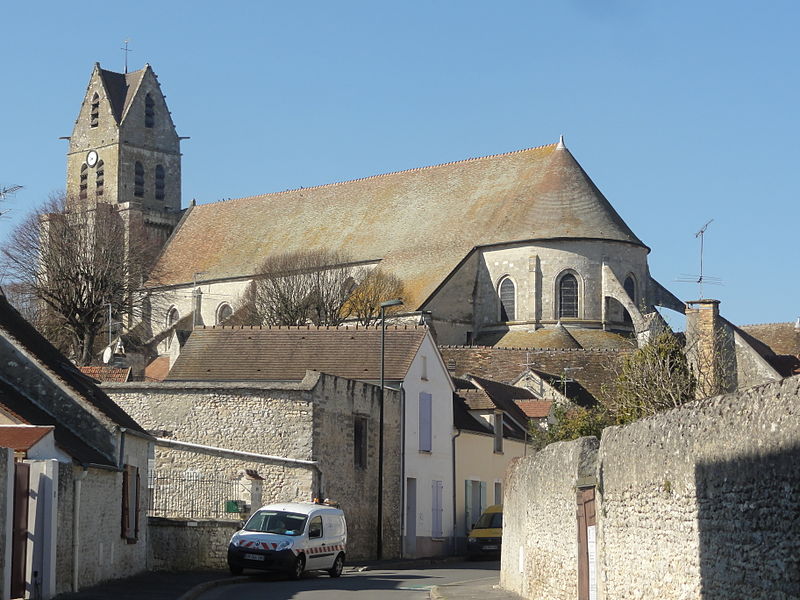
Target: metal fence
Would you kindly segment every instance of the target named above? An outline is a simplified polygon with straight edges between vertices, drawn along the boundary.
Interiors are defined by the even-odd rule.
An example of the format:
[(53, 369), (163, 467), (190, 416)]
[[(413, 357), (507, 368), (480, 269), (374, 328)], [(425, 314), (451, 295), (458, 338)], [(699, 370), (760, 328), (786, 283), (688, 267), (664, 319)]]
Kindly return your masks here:
[(249, 488), (245, 481), (225, 479), (218, 476), (199, 473), (182, 473), (151, 471), (148, 478), (149, 501), (148, 506), (148, 516), (176, 518), (208, 519), (235, 518), (241, 510), (245, 500), (249, 498)]

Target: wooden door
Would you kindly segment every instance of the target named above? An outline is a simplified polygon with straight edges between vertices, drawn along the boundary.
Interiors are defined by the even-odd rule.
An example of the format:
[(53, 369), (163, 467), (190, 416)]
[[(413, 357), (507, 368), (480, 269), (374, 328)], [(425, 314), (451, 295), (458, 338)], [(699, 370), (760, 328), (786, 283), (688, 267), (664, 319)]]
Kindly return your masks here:
[(12, 538), (11, 589), (11, 597), (18, 598), (25, 596), (28, 530), (28, 506), (30, 471), (30, 464), (15, 462), (14, 485), (13, 523)]

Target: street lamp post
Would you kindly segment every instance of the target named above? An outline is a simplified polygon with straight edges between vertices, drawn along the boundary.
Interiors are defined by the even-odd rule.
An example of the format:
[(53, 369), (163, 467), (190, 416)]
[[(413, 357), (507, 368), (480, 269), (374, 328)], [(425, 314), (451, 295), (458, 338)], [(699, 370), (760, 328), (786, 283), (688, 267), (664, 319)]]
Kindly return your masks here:
[(403, 305), (402, 299), (393, 299), (380, 303), (381, 314), (381, 337), (380, 360), (380, 396), (379, 419), (379, 444), (378, 467), (378, 484), (377, 539), (377, 559), (381, 560), (383, 556), (382, 548), (383, 504), (383, 484), (384, 428), (384, 405), (385, 383), (384, 373), (385, 361), (385, 314), (386, 308)]

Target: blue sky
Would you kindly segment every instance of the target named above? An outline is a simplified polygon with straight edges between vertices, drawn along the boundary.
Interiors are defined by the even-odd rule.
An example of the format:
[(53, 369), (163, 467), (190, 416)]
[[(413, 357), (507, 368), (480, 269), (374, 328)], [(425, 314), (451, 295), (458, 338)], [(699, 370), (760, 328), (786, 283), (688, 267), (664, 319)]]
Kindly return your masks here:
[(800, 19), (800, 4), (793, 2), (582, 0), (499, 2), (228, 2), (142, 1), (134, 3), (7, 3), (0, 11), (4, 25), (0, 48), (4, 92), (0, 96), (0, 185), (25, 185), (7, 204), (11, 215), (0, 223), (0, 241), (27, 210), (64, 186), (66, 142), (57, 138), (70, 134), (94, 61), (111, 70), (123, 70), (122, 40), (130, 38), (130, 70), (149, 62), (157, 73), (183, 142), (183, 199), (206, 202), (314, 185), (552, 143), (563, 133), (568, 147), (636, 234), (650, 247), (652, 275), (682, 299), (696, 299), (698, 286), (674, 281), (699, 271), (699, 245), (693, 234), (707, 221), (705, 273), (723, 279), (724, 286), (705, 286), (704, 295), (719, 298), (723, 314), (737, 324), (794, 321), (800, 314), (798, 263), (798, 191), (793, 182), (798, 162), (800, 65), (796, 30)]

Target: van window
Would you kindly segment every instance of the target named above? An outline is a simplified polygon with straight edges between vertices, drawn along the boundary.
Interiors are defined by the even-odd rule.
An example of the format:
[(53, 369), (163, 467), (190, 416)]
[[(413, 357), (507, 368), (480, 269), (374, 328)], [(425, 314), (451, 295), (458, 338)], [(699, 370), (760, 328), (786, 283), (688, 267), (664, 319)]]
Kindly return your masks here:
[(322, 518), (321, 516), (317, 516), (312, 519), (309, 525), (309, 539), (322, 537), (323, 533)]
[(251, 531), (278, 534), (292, 536), (298, 536), (302, 534), (306, 522), (307, 516), (302, 514), (271, 510), (261, 510), (252, 515), (243, 528), (246, 531)]
[(331, 516), (325, 515), (323, 518), (323, 524), (327, 537), (339, 537), (344, 535), (343, 519), (337, 515)]
[(502, 512), (496, 512), (494, 513), (484, 513), (479, 519), (475, 526), (475, 529), (502, 528)]

